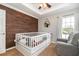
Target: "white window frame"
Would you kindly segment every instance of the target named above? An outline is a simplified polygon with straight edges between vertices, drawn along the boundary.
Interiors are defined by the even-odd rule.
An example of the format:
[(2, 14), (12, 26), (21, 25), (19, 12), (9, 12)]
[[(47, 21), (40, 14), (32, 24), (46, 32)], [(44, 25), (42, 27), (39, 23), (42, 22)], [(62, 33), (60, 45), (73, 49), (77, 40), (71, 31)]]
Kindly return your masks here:
[[(75, 16), (74, 14), (67, 14), (69, 15), (64, 15), (62, 18), (62, 23), (60, 23), (64, 25), (63, 22), (63, 18), (71, 17), (73, 17), (74, 15), (74, 21), (73, 19), (74, 23), (74, 25), (73, 32), (75, 28)], [(62, 30), (63, 28), (61, 24), (61, 37), (65, 39), (68, 39), (69, 33), (67, 37), (66, 38), (66, 34), (65, 37), (62, 37), (62, 33), (63, 35)], [(65, 18), (65, 25), (66, 27), (66, 23), (67, 23)], [(69, 23), (72, 22), (71, 20)], [(71, 25), (70, 23), (69, 26)], [(71, 19), (72, 18), (70, 18), (70, 19)]]

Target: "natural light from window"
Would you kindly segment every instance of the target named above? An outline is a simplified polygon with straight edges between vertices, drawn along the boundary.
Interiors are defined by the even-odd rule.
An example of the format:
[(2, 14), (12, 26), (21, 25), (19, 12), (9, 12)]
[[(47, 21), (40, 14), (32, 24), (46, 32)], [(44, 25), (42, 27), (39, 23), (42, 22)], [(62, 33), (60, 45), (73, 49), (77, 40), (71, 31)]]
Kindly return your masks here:
[(67, 39), (70, 33), (74, 31), (74, 22), (75, 24), (74, 18), (75, 20), (74, 15), (67, 15), (69, 16), (64, 16), (62, 19), (62, 29), (61, 30), (62, 34), (62, 38)]

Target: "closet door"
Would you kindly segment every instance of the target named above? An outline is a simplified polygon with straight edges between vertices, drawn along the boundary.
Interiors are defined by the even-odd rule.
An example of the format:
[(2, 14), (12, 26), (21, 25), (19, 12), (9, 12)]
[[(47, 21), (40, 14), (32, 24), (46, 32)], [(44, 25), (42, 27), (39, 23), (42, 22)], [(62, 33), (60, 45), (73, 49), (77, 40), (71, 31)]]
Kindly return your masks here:
[(5, 46), (6, 42), (5, 43), (6, 36), (5, 38), (6, 34), (6, 27), (5, 29), (6, 25), (5, 26), (6, 20), (5, 22), (6, 18), (6, 14), (5, 10), (1, 10), (0, 8), (0, 53), (5, 52), (6, 48), (6, 44)]

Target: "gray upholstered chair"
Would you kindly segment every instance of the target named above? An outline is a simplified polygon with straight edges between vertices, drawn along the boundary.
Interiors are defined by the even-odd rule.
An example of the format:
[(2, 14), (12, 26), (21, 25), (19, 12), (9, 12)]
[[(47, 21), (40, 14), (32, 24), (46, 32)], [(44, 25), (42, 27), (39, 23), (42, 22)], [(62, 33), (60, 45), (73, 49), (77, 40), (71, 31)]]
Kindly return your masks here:
[(58, 55), (65, 56), (73, 56), (78, 55), (78, 45), (77, 47), (78, 42), (77, 44), (79, 37), (79, 33), (73, 33), (73, 35), (71, 35), (68, 42), (67, 43), (58, 41), (56, 46), (57, 52)]
[(73, 32), (71, 32), (68, 37), (68, 39), (58, 38), (57, 37), (57, 41), (65, 42), (66, 43), (72, 38)]

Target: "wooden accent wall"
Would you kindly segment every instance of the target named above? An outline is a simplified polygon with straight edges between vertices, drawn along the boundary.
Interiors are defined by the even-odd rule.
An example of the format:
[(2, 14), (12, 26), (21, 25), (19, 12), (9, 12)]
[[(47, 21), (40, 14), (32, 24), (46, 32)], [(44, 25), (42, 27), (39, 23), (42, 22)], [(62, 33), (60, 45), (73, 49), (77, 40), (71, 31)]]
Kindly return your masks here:
[(0, 9), (2, 9), (6, 10), (6, 48), (9, 48), (15, 45), (14, 41), (15, 37), (16, 32), (17, 33), (30, 32), (37, 32), (38, 30), (38, 20), (37, 19), (30, 16), (26, 15), (22, 13), (9, 8), (2, 5), (0, 5)]

